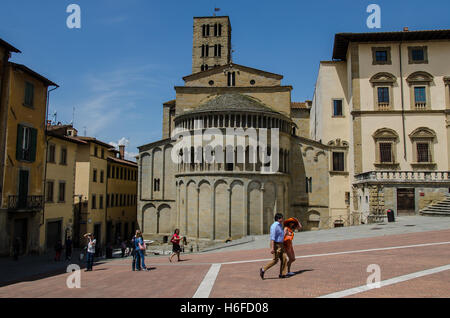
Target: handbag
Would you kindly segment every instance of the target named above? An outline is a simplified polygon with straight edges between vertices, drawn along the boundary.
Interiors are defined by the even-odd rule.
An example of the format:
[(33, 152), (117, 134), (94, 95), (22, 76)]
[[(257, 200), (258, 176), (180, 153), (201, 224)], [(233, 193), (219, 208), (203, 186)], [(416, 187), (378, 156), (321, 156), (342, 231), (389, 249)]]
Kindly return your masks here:
[(146, 249), (145, 244), (146, 243), (143, 244), (139, 243), (139, 249), (143, 251), (144, 250)]

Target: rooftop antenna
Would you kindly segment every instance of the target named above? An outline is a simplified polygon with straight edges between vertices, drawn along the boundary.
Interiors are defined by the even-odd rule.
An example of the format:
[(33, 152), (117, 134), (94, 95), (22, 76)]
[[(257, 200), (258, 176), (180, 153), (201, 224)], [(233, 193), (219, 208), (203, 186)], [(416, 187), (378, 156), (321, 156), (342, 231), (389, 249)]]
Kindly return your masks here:
[(82, 127), (84, 128), (84, 135), (86, 138), (87, 134), (87, 127), (86, 126)]
[(71, 122), (72, 126), (72, 127), (76, 126), (74, 124), (75, 110), (75, 106), (73, 106), (72, 122), (72, 124)]

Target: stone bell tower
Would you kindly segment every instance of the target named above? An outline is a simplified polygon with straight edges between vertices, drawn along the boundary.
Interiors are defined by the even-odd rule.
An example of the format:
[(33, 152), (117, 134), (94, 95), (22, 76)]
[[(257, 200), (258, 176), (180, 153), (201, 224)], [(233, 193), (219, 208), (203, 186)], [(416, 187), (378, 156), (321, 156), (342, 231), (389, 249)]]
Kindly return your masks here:
[(208, 70), (218, 66), (226, 65), (231, 62), (231, 24), (228, 16), (213, 16), (211, 17), (194, 17), (193, 38), (192, 73), (195, 73)]

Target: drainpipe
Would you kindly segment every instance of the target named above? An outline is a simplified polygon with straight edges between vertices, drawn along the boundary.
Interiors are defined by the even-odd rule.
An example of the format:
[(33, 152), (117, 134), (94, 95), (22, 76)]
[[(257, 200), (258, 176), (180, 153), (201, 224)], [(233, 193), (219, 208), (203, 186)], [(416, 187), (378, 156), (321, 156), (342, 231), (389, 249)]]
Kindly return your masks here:
[[(1, 76), (0, 87), (0, 111), (4, 106), (4, 113), (5, 119), (0, 118), (2, 129), (4, 129), (4, 133), (1, 136), (0, 144), (5, 147), (4, 151), (0, 155), (0, 161), (1, 159), (0, 166), (0, 208), (2, 207), (3, 195), (4, 170), (6, 166), (6, 129), (7, 125), (8, 109), (7, 96), (8, 90), (6, 86), (9, 79), (9, 59), (11, 55), (11, 52), (5, 50), (5, 54), (3, 58), (3, 64), (2, 71), (0, 75)], [(3, 104), (3, 94), (5, 94), (5, 104)]]
[(405, 123), (405, 119), (404, 100), (404, 89), (403, 80), (402, 61), (402, 52), (401, 45), (402, 47), (402, 42), (400, 42), (399, 47), (399, 55), (400, 73), (401, 93), (401, 97), (402, 113), (401, 111), (402, 117), (402, 127), (403, 133), (404, 157), (405, 161), (407, 160), (406, 145), (406, 140)]

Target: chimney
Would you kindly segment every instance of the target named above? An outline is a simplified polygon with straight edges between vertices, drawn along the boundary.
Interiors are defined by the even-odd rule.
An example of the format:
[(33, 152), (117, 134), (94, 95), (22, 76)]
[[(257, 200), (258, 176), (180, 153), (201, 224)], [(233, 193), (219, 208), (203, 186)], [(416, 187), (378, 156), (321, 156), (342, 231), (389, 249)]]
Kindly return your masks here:
[(408, 32), (409, 30), (409, 28), (408, 27), (404, 27), (403, 30), (404, 32)]
[(119, 157), (120, 159), (124, 159), (125, 149), (125, 145), (119, 145)]

